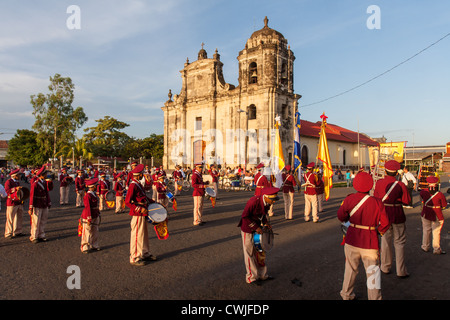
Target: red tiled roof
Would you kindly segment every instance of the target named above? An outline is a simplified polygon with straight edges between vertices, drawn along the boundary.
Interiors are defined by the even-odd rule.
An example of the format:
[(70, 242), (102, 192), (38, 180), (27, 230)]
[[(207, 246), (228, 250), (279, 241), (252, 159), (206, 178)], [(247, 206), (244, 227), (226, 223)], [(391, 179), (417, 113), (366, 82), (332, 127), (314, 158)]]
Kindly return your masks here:
[[(333, 124), (327, 123), (326, 134), (327, 140), (331, 140), (352, 143), (358, 143), (358, 133), (341, 127)], [(322, 122), (319, 121), (315, 123), (305, 120), (301, 120), (300, 136), (305, 136), (319, 138), (319, 134), (321, 129)], [(379, 143), (362, 133), (359, 133), (359, 143), (370, 146), (378, 146)]]
[(0, 140), (0, 149), (8, 149), (8, 144), (6, 140)]

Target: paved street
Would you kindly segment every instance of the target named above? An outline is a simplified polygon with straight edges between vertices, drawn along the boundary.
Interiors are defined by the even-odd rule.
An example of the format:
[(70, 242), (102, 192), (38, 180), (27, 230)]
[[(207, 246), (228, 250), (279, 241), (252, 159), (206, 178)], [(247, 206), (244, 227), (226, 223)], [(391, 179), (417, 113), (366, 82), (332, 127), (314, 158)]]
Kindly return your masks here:
[[(142, 267), (130, 266), (129, 259), (130, 217), (126, 214), (115, 214), (112, 210), (102, 213), (99, 241), (103, 250), (88, 254), (82, 254), (79, 249), (80, 239), (77, 235), (77, 223), (82, 209), (75, 208), (73, 186), (71, 192), (71, 205), (60, 207), (58, 182), (51, 194), (53, 203), (46, 228), (48, 243), (31, 244), (27, 237), (3, 239), (6, 205), (2, 204), (0, 221), (2, 236), (0, 243), (0, 299), (88, 300), (92, 299), (119, 300), (296, 300), (340, 300), (339, 292), (341, 288), (344, 269), (344, 257), (340, 224), (336, 217), (337, 209), (344, 197), (354, 189), (334, 188), (321, 216), (321, 223), (304, 222), (303, 217), (303, 197), (297, 193), (295, 197), (294, 220), (285, 221), (282, 200), (276, 205), (275, 216), (270, 219), (276, 234), (274, 247), (267, 257), (268, 271), (275, 279), (258, 287), (246, 284), (240, 232), (237, 225), (246, 201), (253, 193), (247, 192), (221, 192), (214, 209), (209, 201), (205, 201), (204, 218), (207, 223), (200, 227), (192, 227), (192, 214), (193, 200), (189, 191), (178, 198), (178, 212), (170, 211), (169, 231), (170, 235), (167, 240), (158, 240), (154, 231), (149, 227), (151, 253), (156, 254), (159, 260)], [(407, 279), (397, 279), (396, 274), (382, 275), (382, 295), (385, 300), (450, 300), (450, 244), (449, 223), (445, 222), (442, 232), (442, 248), (449, 253), (440, 256), (422, 252), (420, 248), (422, 232), (420, 217), (419, 195), (415, 192), (414, 201), (417, 207), (407, 210), (407, 230), (406, 263), (411, 276)], [(81, 289), (68, 289), (66, 281), (72, 275), (68, 272), (68, 266), (78, 266), (81, 273)], [(367, 299), (364, 273), (362, 265), (355, 290), (360, 300)], [(29, 233), (28, 214), (24, 215), (24, 232)], [(445, 218), (450, 219), (449, 210), (445, 210)], [(449, 185), (445, 182), (441, 188), (446, 191)]]

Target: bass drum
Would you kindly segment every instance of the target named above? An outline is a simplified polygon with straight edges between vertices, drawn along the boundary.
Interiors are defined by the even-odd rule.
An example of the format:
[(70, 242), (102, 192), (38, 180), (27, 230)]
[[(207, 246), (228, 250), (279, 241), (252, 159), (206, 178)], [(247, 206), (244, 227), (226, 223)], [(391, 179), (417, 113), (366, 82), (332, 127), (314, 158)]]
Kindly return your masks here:
[(273, 231), (267, 228), (263, 228), (263, 230), (262, 234), (259, 234), (255, 232), (253, 236), (253, 242), (255, 247), (258, 252), (268, 252), (272, 250), (274, 243), (274, 235)]
[(110, 190), (110, 191), (107, 192), (105, 196), (106, 204), (109, 209), (111, 209), (115, 207), (115, 192)]
[(215, 190), (212, 188), (209, 187), (205, 188), (205, 197), (208, 198), (215, 198), (216, 196)]

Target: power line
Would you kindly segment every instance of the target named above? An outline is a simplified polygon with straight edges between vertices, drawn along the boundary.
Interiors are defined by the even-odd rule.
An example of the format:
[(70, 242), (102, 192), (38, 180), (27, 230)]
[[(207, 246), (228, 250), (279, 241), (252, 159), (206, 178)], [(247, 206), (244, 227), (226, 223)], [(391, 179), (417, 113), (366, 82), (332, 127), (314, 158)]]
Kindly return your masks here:
[(450, 33), (447, 33), (446, 35), (441, 38), (415, 54), (407, 59), (403, 61), (391, 68), (376, 76), (354, 87), (345, 91), (335, 95), (319, 101), (302, 106), (299, 106), (299, 108), (303, 108), (324, 102), (340, 96), (359, 88), (375, 80), (388, 73), (414, 58), (430, 48), (446, 38), (446, 37), (450, 36)]

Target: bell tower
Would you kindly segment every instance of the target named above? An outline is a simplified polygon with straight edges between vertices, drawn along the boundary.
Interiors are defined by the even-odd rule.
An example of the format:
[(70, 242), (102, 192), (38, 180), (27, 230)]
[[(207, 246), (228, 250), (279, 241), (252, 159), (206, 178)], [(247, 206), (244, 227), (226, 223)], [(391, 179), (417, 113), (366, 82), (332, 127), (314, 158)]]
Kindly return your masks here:
[(293, 93), (293, 66), (295, 57), (289, 46), (287, 45), (287, 41), (282, 34), (268, 26), (268, 18), (265, 16), (263, 28), (253, 33), (246, 43), (244, 50), (240, 51), (238, 58), (239, 64), (239, 84), (243, 90), (252, 90), (258, 88), (274, 87), (288, 93)]

